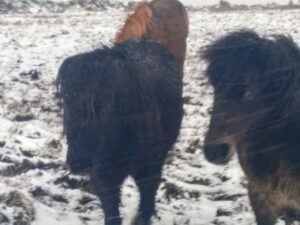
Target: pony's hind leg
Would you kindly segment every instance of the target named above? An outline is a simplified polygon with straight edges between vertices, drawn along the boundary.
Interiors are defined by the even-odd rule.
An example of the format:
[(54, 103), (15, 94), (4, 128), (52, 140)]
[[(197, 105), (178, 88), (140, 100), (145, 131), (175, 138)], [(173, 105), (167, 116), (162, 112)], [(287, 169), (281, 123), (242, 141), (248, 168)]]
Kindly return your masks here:
[[(122, 225), (122, 219), (120, 215), (119, 207), (120, 203), (120, 187), (124, 179), (124, 176), (120, 176), (120, 174), (115, 173), (103, 174), (106, 172), (100, 173), (102, 172), (91, 175), (91, 181), (94, 193), (98, 196), (101, 202), (102, 209), (105, 217), (105, 225)], [(100, 171), (109, 171), (102, 168)]]
[(155, 168), (155, 170), (149, 170), (149, 168), (144, 170), (144, 173), (140, 173), (146, 175), (144, 176), (140, 175), (139, 177), (135, 177), (135, 180), (140, 192), (140, 202), (139, 207), (138, 214), (135, 219), (133, 224), (136, 225), (150, 225), (152, 215), (155, 213), (155, 198), (161, 179), (161, 172), (162, 166), (157, 166), (161, 168)]

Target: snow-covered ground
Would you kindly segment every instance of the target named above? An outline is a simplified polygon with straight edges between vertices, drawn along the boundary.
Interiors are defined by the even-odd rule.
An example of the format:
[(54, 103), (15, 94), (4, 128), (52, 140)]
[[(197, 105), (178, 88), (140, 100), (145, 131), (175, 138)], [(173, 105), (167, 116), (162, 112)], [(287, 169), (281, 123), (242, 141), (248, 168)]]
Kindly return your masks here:
[[(111, 9), (101, 12), (74, 11), (63, 14), (20, 14), (0, 15), (0, 166), (0, 224), (29, 225), (91, 225), (102, 224), (103, 216), (100, 203), (89, 191), (88, 179), (70, 175), (64, 164), (66, 145), (62, 135), (61, 114), (55, 94), (55, 87), (54, 83), (59, 65), (66, 57), (98, 47), (101, 43), (110, 44), (115, 33), (124, 21), (126, 14), (123, 10)], [(199, 58), (199, 49), (226, 32), (242, 28), (253, 28), (261, 34), (285, 33), (291, 35), (300, 45), (300, 11), (250, 11), (225, 14), (212, 14), (205, 12), (190, 12), (190, 31), (184, 81), (185, 114), (180, 137), (166, 164), (164, 172), (164, 180), (161, 185), (156, 200), (157, 216), (153, 218), (153, 225), (250, 225), (255, 224), (245, 188), (246, 182), (235, 158), (228, 166), (217, 166), (207, 163), (202, 155), (201, 144), (209, 121), (208, 110), (211, 104), (211, 90), (202, 74), (206, 64)], [(138, 196), (133, 182), (129, 179), (124, 183), (122, 211), (125, 218), (125, 225), (129, 223), (137, 207)]]

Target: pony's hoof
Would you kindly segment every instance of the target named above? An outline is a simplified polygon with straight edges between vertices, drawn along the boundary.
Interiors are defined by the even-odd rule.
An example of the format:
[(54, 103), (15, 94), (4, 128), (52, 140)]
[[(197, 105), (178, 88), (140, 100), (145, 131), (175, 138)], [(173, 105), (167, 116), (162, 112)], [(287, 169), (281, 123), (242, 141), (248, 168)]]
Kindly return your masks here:
[(133, 223), (131, 224), (134, 225), (150, 225), (150, 221), (144, 221), (146, 220), (141, 217), (142, 216), (137, 215), (139, 216), (135, 216), (137, 217), (135, 218)]

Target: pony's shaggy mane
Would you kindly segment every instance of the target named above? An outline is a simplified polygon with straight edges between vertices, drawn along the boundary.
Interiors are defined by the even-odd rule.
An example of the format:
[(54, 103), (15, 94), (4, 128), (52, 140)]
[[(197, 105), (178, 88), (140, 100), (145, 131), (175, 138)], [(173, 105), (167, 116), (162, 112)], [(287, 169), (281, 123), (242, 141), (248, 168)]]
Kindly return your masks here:
[[(300, 49), (290, 36), (280, 35), (274, 35), (269, 38), (260, 37), (258, 34), (251, 30), (239, 30), (220, 38), (211, 45), (207, 46), (201, 54), (204, 59), (209, 62), (206, 74), (210, 82), (216, 90), (225, 89), (223, 91), (232, 92), (236, 95), (242, 96), (246, 90), (245, 89), (250, 81), (256, 80), (258, 85), (257, 87), (262, 97), (271, 96), (266, 98), (269, 103), (276, 107), (286, 105), (294, 100), (295, 92), (299, 89), (300, 67)], [(281, 107), (280, 111), (284, 111), (285, 107)]]
[(128, 16), (124, 24), (117, 33), (114, 39), (114, 43), (119, 43), (130, 39), (147, 38), (151, 39), (166, 46), (175, 56), (179, 64), (182, 75), (186, 52), (186, 39), (188, 35), (188, 28), (189, 24), (187, 12), (183, 4), (177, 0), (150, 0), (152, 1), (139, 3), (134, 12)]
[[(142, 135), (149, 135), (148, 127), (154, 128), (151, 134), (152, 137), (159, 135), (160, 129), (160, 110), (158, 107), (158, 102), (165, 102), (169, 100), (161, 97), (174, 95), (181, 100), (181, 94), (176, 90), (183, 85), (180, 78), (172, 75), (180, 72), (173, 54), (163, 45), (148, 39), (143, 39), (139, 40), (131, 40), (116, 44), (111, 47), (104, 46), (91, 52), (69, 58), (61, 66), (57, 79), (58, 92), (62, 98), (67, 95), (72, 95), (73, 101), (83, 95), (89, 95), (84, 97), (89, 100), (84, 104), (85, 110), (88, 116), (86, 123), (92, 123), (95, 118), (95, 102), (100, 101), (97, 97), (97, 92), (103, 92), (103, 82), (107, 88), (114, 93), (114, 106), (125, 120), (134, 121), (134, 127), (130, 126), (133, 132), (141, 136), (141, 140), (147, 140), (151, 141), (151, 137), (146, 138)], [(161, 89), (160, 92), (158, 87), (167, 83), (173, 83), (173, 86), (169, 86), (168, 90)], [(88, 93), (83, 94), (82, 90), (92, 86)], [(69, 126), (65, 123), (65, 127)]]
[(117, 34), (115, 38), (115, 42), (121, 42), (130, 39), (135, 39), (143, 37), (148, 29), (151, 29), (152, 24), (152, 12), (147, 2), (141, 2), (143, 3), (139, 3), (134, 13), (128, 16), (126, 20), (125, 24), (122, 28)]

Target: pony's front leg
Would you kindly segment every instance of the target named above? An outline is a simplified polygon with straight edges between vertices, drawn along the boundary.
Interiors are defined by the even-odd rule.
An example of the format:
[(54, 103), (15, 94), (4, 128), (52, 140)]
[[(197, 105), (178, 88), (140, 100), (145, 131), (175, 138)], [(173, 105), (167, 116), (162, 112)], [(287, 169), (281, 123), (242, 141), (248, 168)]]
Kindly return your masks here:
[(122, 225), (122, 219), (120, 215), (119, 207), (120, 203), (120, 187), (124, 179), (124, 177), (119, 174), (108, 173), (109, 170), (105, 170), (102, 167), (101, 172), (91, 175), (91, 182), (93, 189), (94, 193), (98, 196), (101, 202), (102, 209), (105, 217), (105, 225)]
[(161, 179), (161, 174), (162, 166), (159, 165), (158, 167), (153, 170), (145, 169), (140, 175), (138, 179), (136, 177), (136, 183), (139, 189), (140, 193), (140, 203), (139, 207), (138, 214), (135, 219), (133, 224), (136, 225), (150, 225), (151, 223), (151, 218), (152, 216), (155, 212), (155, 198)]
[(279, 210), (274, 203), (271, 198), (274, 197), (269, 194), (270, 190), (267, 190), (267, 185), (263, 186), (255, 184), (257, 183), (255, 182), (249, 181), (249, 196), (250, 202), (254, 212), (256, 219), (257, 225), (275, 225), (278, 217), (279, 215)]

